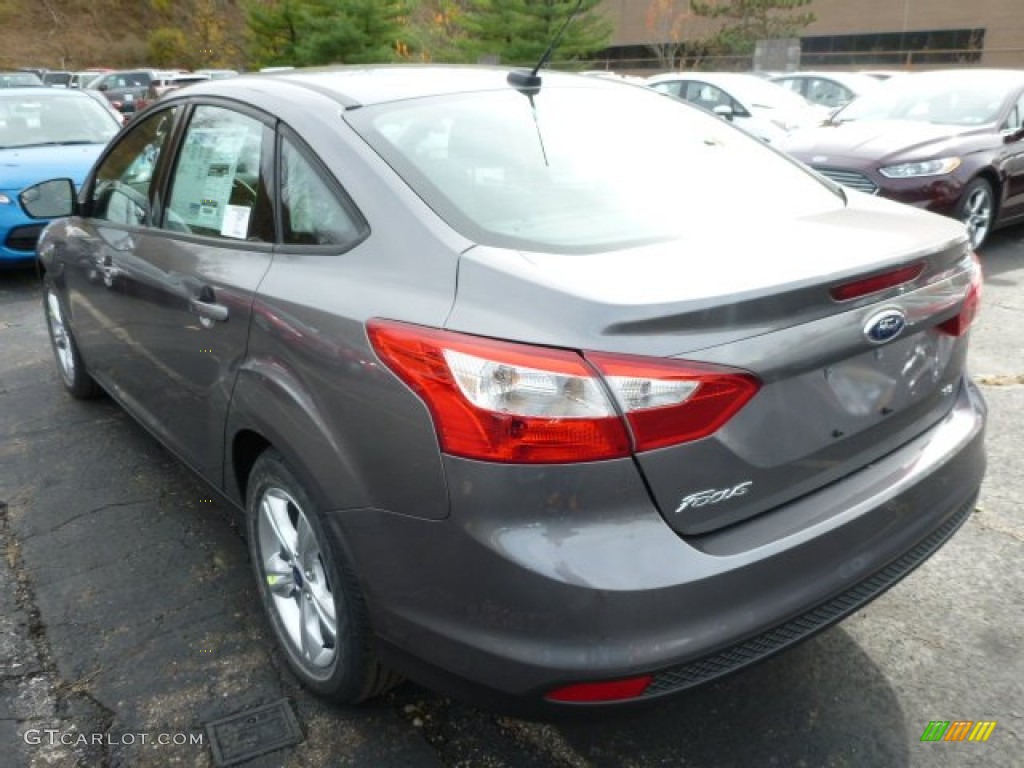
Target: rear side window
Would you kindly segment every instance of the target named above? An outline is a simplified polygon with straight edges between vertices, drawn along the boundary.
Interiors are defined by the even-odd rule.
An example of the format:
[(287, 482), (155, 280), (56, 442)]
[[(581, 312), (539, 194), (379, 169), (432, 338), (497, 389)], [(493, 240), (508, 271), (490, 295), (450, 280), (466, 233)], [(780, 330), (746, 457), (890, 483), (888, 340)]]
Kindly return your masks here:
[(315, 167), (288, 138), (282, 140), (281, 169), (281, 193), (283, 232), (282, 243), (293, 245), (319, 245), (352, 246), (364, 236), (366, 227), (361, 217), (348, 202), (338, 197)]
[(164, 228), (180, 232), (238, 240), (273, 242), (274, 236), (272, 208), (268, 194), (267, 157), (273, 147), (273, 132), (256, 119), (225, 108), (214, 106), (199, 106), (195, 110), (186, 131), (171, 182), (170, 200), (164, 220)]
[(178, 108), (171, 108), (147, 117), (131, 130), (104, 159), (98, 168), (90, 200), (92, 217), (118, 224), (133, 226), (143, 226), (150, 222), (150, 192), (158, 161), (169, 139)]

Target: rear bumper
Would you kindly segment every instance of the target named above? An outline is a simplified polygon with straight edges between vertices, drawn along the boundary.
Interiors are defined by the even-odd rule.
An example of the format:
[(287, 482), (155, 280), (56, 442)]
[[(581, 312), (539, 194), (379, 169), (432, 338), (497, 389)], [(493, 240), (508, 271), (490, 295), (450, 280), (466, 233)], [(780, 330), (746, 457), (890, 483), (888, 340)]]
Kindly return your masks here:
[(495, 466), (450, 458), (446, 460), (453, 510), (446, 520), (426, 521), (369, 509), (332, 514), (331, 522), (361, 574), (373, 623), (388, 661), (413, 678), (497, 705), (582, 706), (544, 704), (544, 693), (566, 684), (653, 674), (653, 682), (639, 698), (649, 700), (710, 680), (766, 657), (841, 619), (898, 581), (943, 544), (968, 517), (984, 473), (984, 404), (975, 389), (965, 382), (952, 411), (936, 426), (872, 466), (777, 510), (711, 535), (682, 539), (658, 515), (631, 460), (560, 468)]

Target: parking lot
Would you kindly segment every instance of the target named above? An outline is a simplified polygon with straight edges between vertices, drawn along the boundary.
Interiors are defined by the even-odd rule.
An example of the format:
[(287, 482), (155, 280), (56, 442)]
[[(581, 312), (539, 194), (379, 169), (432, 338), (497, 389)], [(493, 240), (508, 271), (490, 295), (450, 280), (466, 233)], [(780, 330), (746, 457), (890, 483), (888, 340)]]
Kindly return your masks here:
[[(300, 744), (245, 761), (248, 766), (867, 766), (1020, 766), (1024, 721), (1024, 593), (1018, 567), (1024, 550), (1024, 516), (1017, 501), (1024, 482), (1021, 435), (1024, 430), (1024, 227), (994, 235), (981, 254), (986, 273), (982, 313), (972, 333), (972, 370), (990, 404), (988, 477), (976, 513), (947, 546), (894, 589), (835, 628), (763, 664), (639, 713), (551, 723), (528, 722), (474, 708), (408, 683), (357, 710), (327, 706), (297, 687), (276, 652), (264, 621), (236, 521), (199, 481), (108, 399), (83, 404), (66, 397), (59, 386), (40, 310), (40, 289), (34, 273), (0, 273), (0, 504), (6, 589), (0, 590), (0, 749), (4, 766), (214, 766), (206, 724), (285, 698), (303, 732)], [(997, 721), (985, 743), (922, 743), (922, 732), (932, 720)]]

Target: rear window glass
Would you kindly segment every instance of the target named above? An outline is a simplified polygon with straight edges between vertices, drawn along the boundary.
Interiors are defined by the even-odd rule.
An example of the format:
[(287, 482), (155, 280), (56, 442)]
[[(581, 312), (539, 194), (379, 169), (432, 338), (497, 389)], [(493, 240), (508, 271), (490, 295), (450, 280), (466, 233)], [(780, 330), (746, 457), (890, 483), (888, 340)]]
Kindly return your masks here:
[(349, 113), (349, 120), (368, 142), (441, 217), (470, 239), (489, 245), (558, 252), (592, 252), (672, 239), (693, 231), (720, 231), (725, 238), (736, 226), (750, 226), (760, 218), (809, 215), (842, 206), (842, 199), (829, 187), (792, 162), (728, 123), (652, 91), (627, 86), (611, 89), (548, 87), (531, 99), (513, 90), (418, 99), (373, 106)]

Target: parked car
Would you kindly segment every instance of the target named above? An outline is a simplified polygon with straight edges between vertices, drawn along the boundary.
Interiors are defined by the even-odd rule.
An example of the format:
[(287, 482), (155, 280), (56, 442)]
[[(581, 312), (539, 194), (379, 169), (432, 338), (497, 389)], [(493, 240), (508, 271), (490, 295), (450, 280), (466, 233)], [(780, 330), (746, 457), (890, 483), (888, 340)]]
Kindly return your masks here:
[(160, 98), (167, 93), (176, 89), (189, 85), (201, 82), (205, 82), (212, 79), (209, 75), (196, 73), (171, 73), (152, 80), (143, 99), (137, 102), (137, 109), (141, 109)]
[(68, 87), (72, 88), (87, 89), (92, 82), (97, 80), (106, 72), (95, 70), (85, 70), (73, 73), (70, 83)]
[(49, 70), (42, 75), (42, 79), (45, 85), (52, 87), (70, 87), (74, 73), (67, 71), (53, 70)]
[(160, 80), (178, 73), (175, 71), (166, 71), (147, 69), (138, 70), (119, 70), (106, 73), (88, 83), (87, 87), (101, 91), (121, 113), (130, 118), (147, 105), (146, 96), (151, 83), (155, 80)]
[(494, 703), (552, 709), (654, 700), (753, 663), (839, 620), (888, 588), (939, 548), (971, 514), (983, 473), (985, 406), (963, 367), (982, 278), (962, 225), (869, 195), (852, 195), (702, 109), (615, 80), (494, 68), (362, 67), (264, 74), (198, 84), (169, 94), (127, 126), (100, 158), (78, 198), (58, 179), (22, 194), (30, 208), (70, 216), (49, 225), (40, 241), (45, 310), (61, 381), (75, 398), (107, 392), (243, 512), (257, 587), (284, 657), (306, 687), (340, 701), (357, 702), (395, 682), (395, 670), (435, 687)]
[(42, 78), (34, 72), (18, 71), (2, 71), (0, 74), (0, 88), (24, 87), (39, 86), (44, 84)]
[(908, 73), (908, 70), (867, 69), (869, 70), (859, 70), (859, 73), (865, 75), (869, 76), (881, 81), (885, 81), (895, 77), (901, 76)]
[(126, 120), (125, 115), (115, 108), (113, 104), (100, 92), (92, 89), (79, 89), (86, 95), (102, 106), (108, 113), (112, 115), (119, 125), (123, 125)]
[(878, 79), (865, 74), (842, 72), (814, 72), (809, 71), (788, 73), (772, 77), (771, 81), (797, 93), (810, 102), (832, 109), (844, 106), (857, 97), (878, 87), (882, 82)]
[(993, 229), (1024, 218), (1024, 72), (1016, 70), (948, 70), (904, 75), (867, 94), (837, 113), (826, 126), (793, 134), (781, 144), (783, 149), (837, 182), (870, 194), (876, 194), (959, 219), (967, 225), (973, 247), (978, 248)]
[(809, 102), (797, 94), (756, 75), (740, 73), (675, 72), (648, 77), (647, 83), (651, 88), (686, 100), (715, 113), (769, 143), (777, 142), (796, 127), (819, 124), (827, 117), (828, 111)]
[(108, 107), (102, 107), (90, 97), (76, 91), (38, 86), (0, 91), (0, 267), (16, 267), (34, 263), (36, 240), (45, 223), (26, 214), (18, 200), (19, 193), (25, 188), (56, 175), (67, 175), (77, 185), (81, 183), (103, 147), (119, 128)]
[(205, 75), (210, 79), (224, 79), (239, 76), (239, 71), (232, 69), (200, 69), (194, 71), (194, 74), (199, 75)]

